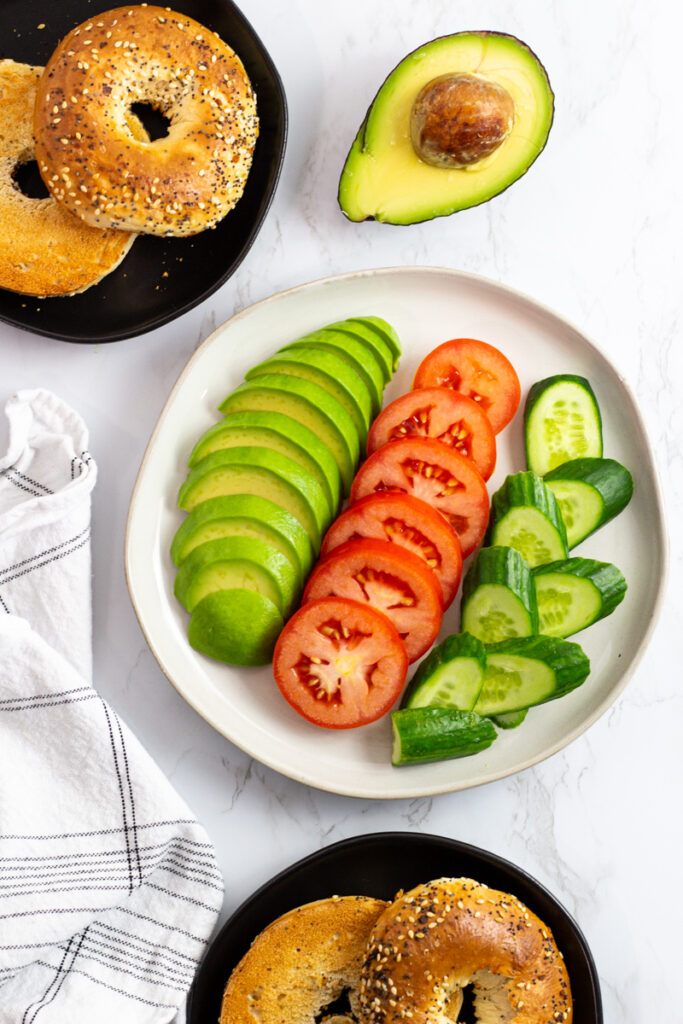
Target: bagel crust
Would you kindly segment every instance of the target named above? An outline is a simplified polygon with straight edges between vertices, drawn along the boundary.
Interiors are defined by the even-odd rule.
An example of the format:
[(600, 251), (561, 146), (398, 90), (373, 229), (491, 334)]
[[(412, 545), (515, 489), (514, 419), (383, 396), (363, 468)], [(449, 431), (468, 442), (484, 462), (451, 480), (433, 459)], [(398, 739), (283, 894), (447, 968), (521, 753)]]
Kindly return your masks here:
[(38, 199), (23, 195), (12, 176), (16, 167), (34, 159), (32, 116), (37, 87), (43, 68), (0, 59), (0, 287), (24, 294), (41, 297), (70, 295), (83, 291), (99, 281), (117, 267), (132, 245), (135, 235), (118, 231), (104, 231), (87, 226), (49, 197)]
[(447, 1024), (457, 1019), (464, 986), (473, 984), (476, 1017), (483, 1024), (571, 1024), (573, 1011), (569, 980), (564, 962), (547, 926), (514, 897), (489, 888), (469, 879), (441, 879), (419, 886), (399, 898), (382, 913), (373, 929), (361, 974), (360, 989), (361, 1021), (365, 1024)]
[[(301, 906), (280, 917), (261, 932), (233, 972), (225, 989), (219, 1024), (313, 1024), (321, 1010), (349, 989), (352, 1006), (356, 1002), (360, 968), (373, 925), (387, 903), (359, 895), (321, 900)], [(334, 1014), (327, 1018), (326, 1024), (350, 1023), (355, 1018)]]
[[(39, 86), (34, 115), (36, 153), (42, 177), (55, 198), (89, 225), (168, 236), (186, 236), (214, 226), (233, 208), (244, 190), (258, 133), (255, 97), (240, 58), (216, 34), (189, 17), (160, 7), (142, 5), (114, 9), (93, 18), (68, 34), (51, 57)], [(159, 110), (171, 121), (167, 136), (151, 141), (132, 130), (130, 112), (134, 103), (147, 103)]]

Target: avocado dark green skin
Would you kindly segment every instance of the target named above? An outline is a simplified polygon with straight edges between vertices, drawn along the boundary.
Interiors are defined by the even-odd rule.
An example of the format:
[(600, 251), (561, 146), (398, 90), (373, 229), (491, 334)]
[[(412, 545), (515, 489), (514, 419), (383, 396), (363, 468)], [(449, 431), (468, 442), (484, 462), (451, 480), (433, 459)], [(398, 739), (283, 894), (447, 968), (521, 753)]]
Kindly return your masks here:
[[(512, 34), (485, 30), (471, 30), (436, 37), (431, 41), (416, 48), (404, 57), (399, 64), (427, 46), (446, 39), (466, 35), (475, 35), (482, 38), (493, 37), (508, 39), (527, 51), (536, 63), (545, 80), (549, 94), (552, 100), (552, 108), (547, 135), (549, 134), (554, 122), (554, 103), (555, 95), (552, 89), (546, 68), (531, 47)], [(381, 84), (367, 110), (351, 148), (358, 147), (362, 152), (365, 145), (365, 135), (368, 119), (382, 90), (399, 65), (397, 64), (389, 73)], [(541, 149), (509, 184), (503, 187), (495, 195), (501, 195), (518, 180), (525, 175), (547, 144), (547, 136), (546, 141)], [(443, 214), (435, 214), (417, 219), (407, 224), (397, 224), (390, 221), (381, 221), (396, 227), (403, 227), (430, 221)], [(338, 186), (337, 201), (342, 213), (346, 216), (341, 196), (341, 191), (344, 173), (343, 169)], [(492, 196), (462, 207), (469, 209), (485, 203), (496, 196)], [(377, 220), (375, 216), (369, 215), (361, 220), (353, 220), (354, 224)]]

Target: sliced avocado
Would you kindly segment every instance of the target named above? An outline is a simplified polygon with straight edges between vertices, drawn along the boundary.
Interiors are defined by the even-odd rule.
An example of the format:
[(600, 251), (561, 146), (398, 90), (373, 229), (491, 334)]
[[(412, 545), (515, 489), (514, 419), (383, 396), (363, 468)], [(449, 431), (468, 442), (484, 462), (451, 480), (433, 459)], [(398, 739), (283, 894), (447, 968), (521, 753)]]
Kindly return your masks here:
[(216, 590), (202, 599), (195, 607), (188, 628), (189, 642), (195, 650), (213, 659), (233, 665), (246, 666), (265, 665), (271, 661), (275, 642), (284, 625), (284, 619), (274, 602), (260, 593), (245, 589)]
[(325, 328), (306, 335), (296, 341), (284, 346), (280, 351), (287, 351), (301, 347), (314, 347), (334, 353), (340, 356), (361, 376), (370, 391), (374, 417), (381, 410), (384, 385), (384, 377), (376, 359), (359, 339), (347, 332)]
[[(553, 95), (545, 70), (531, 49), (513, 36), (486, 32), (464, 32), (435, 39), (412, 52), (393, 70), (377, 93), (348, 155), (340, 181), (338, 201), (344, 214), (353, 221), (372, 219), (395, 224), (410, 224), (449, 214), (485, 202), (508, 187), (528, 169), (545, 146), (553, 117)], [(424, 148), (419, 157), (414, 145), (416, 101), (426, 96), (426, 87), (454, 76), (479, 88), (488, 85), (510, 101), (512, 113), (507, 130), (492, 140), (493, 149), (475, 148), (456, 165), (439, 166), (426, 162)], [(460, 139), (463, 128), (474, 139), (484, 140), (501, 126), (495, 104), (490, 110), (475, 102), (470, 108), (432, 105), (421, 123), (436, 129), (444, 139)]]
[(398, 367), (402, 351), (399, 337), (395, 329), (386, 321), (381, 318), (374, 316), (368, 316), (364, 317), (350, 318), (345, 322), (350, 324), (359, 323), (373, 327), (380, 335), (387, 344), (393, 355), (393, 368), (394, 373)]
[(186, 511), (191, 511), (203, 501), (224, 495), (243, 494), (266, 497), (293, 515), (307, 532), (315, 549), (319, 548), (322, 535), (331, 520), (324, 492), (315, 479), (291, 459), (267, 449), (255, 447), (225, 449), (206, 456), (191, 471), (179, 492), (178, 506)]
[(344, 320), (329, 325), (330, 329), (339, 330), (358, 338), (378, 362), (385, 386), (393, 377), (393, 355), (390, 348), (378, 332), (372, 327), (359, 321)]
[(305, 531), (297, 519), (270, 500), (252, 495), (235, 494), (210, 499), (201, 503), (185, 518), (176, 532), (170, 550), (171, 556), (176, 566), (180, 565), (191, 551), (202, 543), (228, 536), (251, 536), (266, 542), (290, 559), (302, 579), (310, 572), (313, 560), (311, 543)]
[(283, 413), (298, 421), (311, 430), (323, 441), (333, 455), (338, 466), (346, 494), (350, 488), (360, 453), (359, 438), (352, 420), (342, 406), (327, 392), (317, 385), (299, 378), (284, 375), (268, 374), (242, 385), (224, 399), (219, 408), (225, 414), (242, 411), (270, 411)]
[(231, 537), (210, 541), (195, 548), (185, 560), (179, 570), (175, 580), (174, 591), (176, 597), (186, 610), (192, 612), (198, 603), (210, 593), (220, 590), (249, 589), (262, 594), (274, 603), (285, 617), (289, 615), (300, 594), (301, 582), (290, 560), (263, 541), (247, 537)]
[(329, 353), (318, 350), (302, 348), (281, 353), (254, 367), (245, 374), (245, 379), (249, 381), (268, 373), (283, 373), (300, 377), (313, 382), (328, 391), (346, 410), (353, 421), (359, 436), (360, 445), (364, 448), (371, 418), (371, 402), (367, 390), (358, 376), (342, 359)]
[(251, 446), (263, 447), (282, 454), (296, 462), (317, 479), (326, 494), (331, 515), (335, 515), (339, 505), (341, 481), (339, 471), (333, 456), (320, 440), (309, 430), (290, 417), (278, 413), (262, 412), (247, 412), (233, 414), (224, 418), (212, 427), (200, 438), (192, 452), (188, 464), (191, 469), (207, 455), (225, 448)]

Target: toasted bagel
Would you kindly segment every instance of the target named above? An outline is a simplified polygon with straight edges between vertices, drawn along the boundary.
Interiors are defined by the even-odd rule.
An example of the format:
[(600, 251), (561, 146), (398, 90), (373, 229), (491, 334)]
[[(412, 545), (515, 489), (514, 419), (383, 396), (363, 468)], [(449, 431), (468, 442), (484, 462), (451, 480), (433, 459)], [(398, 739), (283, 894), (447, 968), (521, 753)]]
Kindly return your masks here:
[[(260, 934), (232, 973), (223, 996), (220, 1024), (253, 1024), (256, 1019), (262, 1024), (314, 1024), (317, 1014), (348, 989), (352, 1009), (356, 1010), (359, 973), (366, 945), (375, 921), (387, 903), (358, 895), (321, 900), (298, 907), (274, 921)], [(338, 1024), (352, 1019), (344, 1015), (332, 1015), (327, 1023)]]
[[(216, 225), (233, 207), (243, 193), (258, 132), (255, 97), (240, 58), (216, 34), (189, 17), (161, 7), (144, 5), (118, 8), (99, 15), (68, 33), (47, 64), (36, 98), (34, 124), (37, 157), (41, 173), (51, 193), (73, 213), (90, 225), (168, 236), (191, 235)], [(171, 121), (167, 136), (154, 140), (136, 138), (130, 129), (129, 112), (134, 103), (148, 103), (162, 112)]]
[(360, 1003), (362, 1024), (437, 1024), (451, 1024), (458, 1016), (464, 986), (473, 985), (477, 1019), (484, 1024), (571, 1024), (573, 1011), (569, 980), (563, 959), (547, 926), (513, 896), (488, 888), (470, 879), (441, 879), (419, 886), (399, 898), (382, 913), (372, 931), (360, 980)]
[(81, 292), (95, 284), (117, 267), (132, 245), (136, 235), (119, 231), (104, 231), (88, 226), (51, 198), (36, 199), (22, 194), (13, 177), (16, 167), (34, 159), (32, 120), (35, 97), (43, 68), (0, 59), (0, 287), (33, 296), (65, 296)]

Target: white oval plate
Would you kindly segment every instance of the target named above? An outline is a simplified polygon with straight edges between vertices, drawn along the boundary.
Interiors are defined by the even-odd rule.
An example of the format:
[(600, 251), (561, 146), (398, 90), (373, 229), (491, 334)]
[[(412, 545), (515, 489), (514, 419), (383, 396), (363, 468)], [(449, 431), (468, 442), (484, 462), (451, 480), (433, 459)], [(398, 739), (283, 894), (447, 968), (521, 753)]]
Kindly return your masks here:
[[(643, 655), (661, 606), (667, 566), (667, 540), (657, 475), (645, 430), (631, 391), (604, 354), (575, 327), (529, 298), (488, 280), (452, 270), (433, 268), (389, 268), (327, 278), (283, 292), (247, 308), (217, 329), (196, 351), (174, 387), (149, 442), (131, 499), (125, 546), (125, 566), (131, 599), (146, 638), (165, 675), (194, 709), (217, 730), (250, 755), (288, 777), (331, 792), (369, 798), (404, 798), (449, 792), (488, 782), (524, 769), (561, 749), (588, 728), (615, 700)], [(585, 684), (565, 698), (531, 710), (523, 726), (500, 735), (491, 748), (473, 757), (399, 769), (390, 764), (390, 718), (356, 730), (328, 731), (308, 724), (285, 703), (275, 686), (270, 668), (246, 669), (221, 665), (196, 653), (185, 639), (188, 617), (173, 596), (174, 568), (168, 553), (172, 537), (183, 516), (174, 503), (186, 473), (186, 460), (198, 436), (219, 418), (216, 409), (225, 395), (240, 384), (247, 369), (298, 336), (342, 318), (373, 314), (394, 324), (404, 345), (401, 365), (386, 393), (387, 401), (409, 390), (416, 367), (426, 353), (445, 340), (460, 336), (482, 338), (503, 350), (517, 368), (524, 397), (533, 381), (563, 371), (588, 377), (594, 387), (603, 416), (605, 455), (623, 462), (635, 475), (635, 495), (625, 512), (576, 549), (578, 553), (619, 564), (630, 586), (625, 600), (613, 614), (577, 637), (591, 659), (592, 671)], [(489, 487), (491, 494), (509, 473), (525, 469), (522, 410), (498, 439), (498, 465)], [(458, 599), (445, 614), (441, 638), (459, 629)]]

